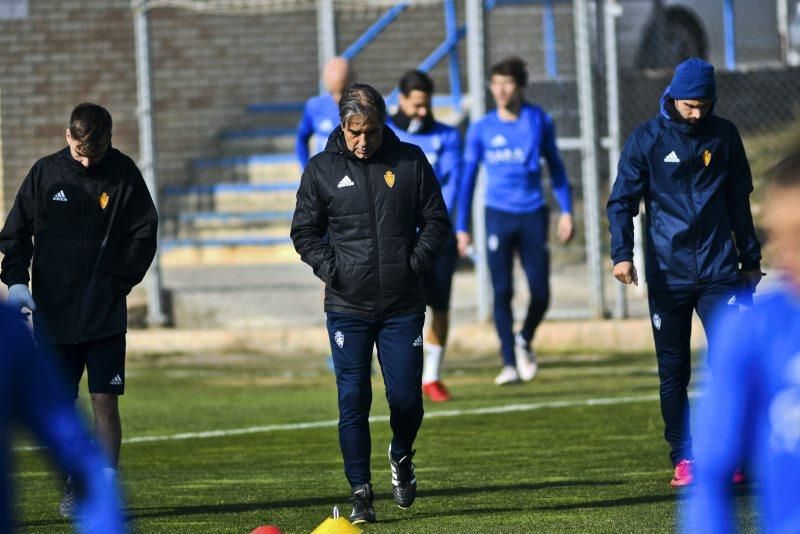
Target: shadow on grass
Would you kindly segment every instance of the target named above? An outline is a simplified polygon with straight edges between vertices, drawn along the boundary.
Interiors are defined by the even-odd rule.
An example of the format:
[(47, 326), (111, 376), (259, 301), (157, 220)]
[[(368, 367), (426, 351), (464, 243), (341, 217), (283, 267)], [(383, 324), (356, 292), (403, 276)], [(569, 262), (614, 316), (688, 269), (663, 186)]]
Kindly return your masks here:
[[(674, 490), (670, 492), (658, 495), (644, 495), (594, 501), (552, 505), (537, 507), (534, 509), (541, 510), (561, 511), (568, 510), (594, 508), (609, 508), (625, 506), (631, 506), (647, 504), (652, 504), (669, 501), (673, 501), (680, 502), (690, 500), (692, 493), (691, 488), (680, 490)], [(733, 488), (733, 496), (737, 498), (743, 498), (750, 497), (756, 494), (756, 486), (748, 481)]]
[[(137, 507), (127, 508), (128, 520), (138, 519), (213, 514), (244, 513), (268, 509), (285, 508), (299, 508), (317, 506), (329, 507), (346, 499), (341, 493), (333, 496), (322, 496), (274, 501), (204, 505)], [(560, 488), (586, 486), (614, 486), (624, 484), (620, 481), (570, 480), (535, 483), (472, 487), (441, 488), (420, 491), (419, 498), (424, 499), (436, 497), (451, 497), (513, 491), (533, 491)], [(51, 526), (67, 524), (65, 520), (53, 520), (21, 522), (17, 527)], [(500, 510), (496, 509), (488, 510), (484, 509), (473, 511), (477, 513), (513, 511), (517, 509)], [(389, 495), (378, 494), (378, 500), (390, 499)]]
[[(690, 491), (684, 490), (682, 491), (674, 491), (659, 495), (646, 495), (563, 504), (525, 507), (490, 508), (483, 508), (467, 509), (461, 508), (451, 511), (426, 512), (414, 514), (413, 518), (418, 519), (433, 517), (458, 517), (468, 515), (479, 515), (495, 513), (517, 512), (523, 509), (527, 511), (563, 511), (583, 509), (597, 509), (623, 507), (653, 504), (672, 501), (679, 502), (687, 501), (691, 495)], [(746, 483), (735, 488), (734, 495), (737, 499), (749, 497), (755, 495), (755, 486)], [(407, 521), (408, 517), (381, 518), (380, 523), (391, 523), (403, 521)], [(583, 485), (578, 481), (571, 481), (568, 485)], [(597, 482), (585, 485), (599, 486), (605, 484)], [(622, 482), (612, 482), (607, 485), (620, 484)]]
[[(274, 501), (204, 505), (142, 507), (127, 508), (128, 520), (199, 515), (255, 512), (260, 510), (280, 508), (299, 508), (317, 506), (328, 507), (345, 500), (342, 494), (331, 496), (324, 496)], [(691, 496), (690, 491), (680, 491), (654, 495), (645, 495), (531, 507), (482, 508), (470, 509), (460, 508), (451, 512), (446, 511), (426, 512), (414, 514), (415, 518), (457, 516), (495, 513), (514, 512), (524, 509), (530, 511), (562, 511), (582, 509), (597, 509), (645, 505), (671, 501), (685, 501)], [(438, 497), (452, 497), (512, 491), (532, 491), (561, 488), (582, 487), (619, 486), (625, 484), (621, 481), (571, 480), (538, 483), (432, 489), (421, 491), (419, 497), (423, 499)], [(25, 527), (67, 525), (67, 521), (58, 519), (19, 523), (17, 527)], [(736, 488), (735, 497), (748, 497), (756, 493), (752, 484), (745, 484)], [(391, 523), (409, 518), (382, 518), (380, 523)], [(390, 499), (388, 495), (379, 495), (378, 501)]]
[(609, 508), (650, 504), (671, 501), (682, 501), (688, 499), (688, 494), (684, 493), (666, 493), (659, 495), (644, 495), (601, 500), (597, 501), (579, 502), (536, 507), (536, 510), (562, 511), (579, 509), (602, 508)]

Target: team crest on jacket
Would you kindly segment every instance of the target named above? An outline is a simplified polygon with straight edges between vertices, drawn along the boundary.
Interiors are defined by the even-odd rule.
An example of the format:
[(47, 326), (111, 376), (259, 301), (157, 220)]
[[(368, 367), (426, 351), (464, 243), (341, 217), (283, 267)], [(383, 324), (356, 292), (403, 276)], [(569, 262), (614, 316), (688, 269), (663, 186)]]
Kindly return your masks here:
[(384, 179), (387, 185), (391, 188), (392, 188), (395, 182), (395, 175), (391, 170), (387, 170), (384, 175)]
[(104, 192), (100, 195), (99, 199), (99, 203), (100, 207), (104, 210), (107, 206), (109, 201), (109, 195), (105, 192)]
[(712, 154), (711, 154), (710, 150), (706, 149), (703, 154), (703, 161), (705, 166), (707, 167), (710, 163)]

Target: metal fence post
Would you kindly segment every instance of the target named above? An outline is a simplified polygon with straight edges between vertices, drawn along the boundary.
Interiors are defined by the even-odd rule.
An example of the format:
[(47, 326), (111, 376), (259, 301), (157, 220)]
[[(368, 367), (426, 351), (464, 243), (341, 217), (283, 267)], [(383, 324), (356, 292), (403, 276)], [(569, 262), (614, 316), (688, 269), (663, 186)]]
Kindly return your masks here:
[[(134, 20), (137, 78), (137, 96), (138, 104), (137, 111), (139, 131), (140, 156), (138, 164), (156, 207), (159, 209), (156, 167), (156, 152), (154, 135), (152, 86), (147, 11), (146, 1), (144, 0), (134, 7)], [(162, 288), (160, 264), (160, 254), (157, 250), (146, 279), (147, 295), (147, 323), (152, 326), (161, 326), (167, 322), (162, 309)]]
[(558, 59), (557, 48), (556, 27), (554, 11), (553, 0), (545, 0), (543, 7), (543, 46), (545, 57), (545, 64), (547, 73), (550, 78), (554, 79), (558, 77)]
[(574, 21), (576, 44), (576, 66), (580, 119), (583, 188), (584, 214), (584, 229), (586, 236), (586, 249), (590, 287), (589, 302), (589, 310), (592, 317), (601, 318), (604, 314), (603, 272), (601, 256), (600, 235), (598, 177), (595, 137), (594, 93), (590, 57), (591, 52), (589, 38), (587, 0), (574, 0)]
[(777, 29), (780, 40), (781, 52), (781, 61), (788, 64), (789, 48), (789, 7), (787, 2), (779, 0), (776, 4)]
[[(609, 140), (608, 144), (609, 180), (612, 187), (616, 178), (616, 166), (619, 159), (620, 151), (619, 91), (617, 50), (616, 35), (616, 18), (621, 15), (622, 9), (616, 0), (606, 0), (604, 4), (604, 38), (605, 58), (608, 134)], [(613, 311), (613, 317), (619, 319), (627, 317), (628, 311), (626, 293), (626, 285), (616, 283), (615, 300)]]
[(449, 73), (450, 87), (452, 98), (452, 104), (455, 111), (460, 111), (462, 94), (461, 85), (461, 70), (459, 61), (458, 44), (459, 34), (455, 0), (445, 0), (444, 4), (446, 31), (446, 41), (452, 41), (456, 43), (451, 50), (449, 61)]
[(725, 52), (725, 61), (727, 69), (732, 70), (736, 68), (736, 59), (735, 14), (733, 0), (722, 0), (724, 34)]
[[(483, 0), (466, 0), (466, 7), (468, 82), (470, 97), (470, 119), (473, 123), (485, 115), (485, 47), (484, 14)], [(476, 270), (477, 286), (477, 320), (482, 321), (489, 319), (489, 291), (488, 268), (485, 251), (486, 235), (484, 217), (484, 197), (483, 193), (485, 186), (484, 173), (482, 169), (478, 176), (473, 205), (473, 229), (474, 247), (477, 252)]]
[[(317, 32), (319, 72), (322, 73), (327, 62), (336, 55), (335, 15), (334, 10), (333, 0), (317, 0)], [(319, 84), (319, 91), (321, 95), (327, 91), (320, 75)]]

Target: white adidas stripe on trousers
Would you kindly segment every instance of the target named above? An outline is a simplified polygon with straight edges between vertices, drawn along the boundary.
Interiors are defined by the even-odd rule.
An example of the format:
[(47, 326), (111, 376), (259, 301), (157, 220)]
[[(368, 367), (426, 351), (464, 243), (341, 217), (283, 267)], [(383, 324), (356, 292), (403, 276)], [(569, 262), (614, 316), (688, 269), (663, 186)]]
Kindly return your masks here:
[[(587, 406), (600, 406), (655, 401), (659, 400), (659, 395), (643, 395), (575, 400), (553, 401), (534, 403), (513, 404), (500, 406), (458, 410), (440, 410), (425, 413), (424, 418), (456, 417), (476, 415), (488, 415), (531, 411), (543, 409), (551, 409)], [(231, 429), (181, 433), (169, 435), (141, 436), (122, 439), (122, 444), (129, 444), (203, 439), (260, 433), (303, 430), (321, 428), (329, 428), (338, 426), (338, 419), (300, 423), (278, 424)], [(383, 416), (373, 416), (369, 418), (370, 423), (383, 422), (389, 422), (389, 415)], [(43, 447), (27, 446), (14, 448), (15, 451), (29, 451), (42, 449)], [(695, 397), (696, 393), (689, 396)]]

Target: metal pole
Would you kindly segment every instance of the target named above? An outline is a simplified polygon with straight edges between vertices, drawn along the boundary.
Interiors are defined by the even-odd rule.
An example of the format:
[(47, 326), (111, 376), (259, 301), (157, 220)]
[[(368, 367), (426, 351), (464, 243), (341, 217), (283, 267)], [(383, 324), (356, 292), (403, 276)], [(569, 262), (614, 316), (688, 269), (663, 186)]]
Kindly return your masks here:
[[(138, 104), (137, 111), (139, 130), (140, 157), (138, 164), (157, 210), (159, 205), (158, 199), (156, 167), (156, 151), (154, 139), (152, 87), (146, 1), (141, 1), (134, 9), (135, 42), (137, 77), (137, 94)], [(160, 261), (160, 254), (157, 250), (146, 279), (148, 311), (146, 320), (150, 326), (160, 326), (166, 324), (166, 318), (163, 312), (161, 299), (162, 289)]]
[[(319, 72), (322, 73), (327, 62), (336, 55), (335, 14), (333, 0), (317, 0), (317, 31), (318, 53), (318, 62)], [(319, 82), (319, 90), (320, 94), (326, 93), (326, 89), (321, 76)]]
[(342, 56), (350, 61), (359, 54), (367, 46), (372, 42), (396, 19), (409, 7), (408, 2), (401, 2), (391, 8), (349, 46), (342, 52)]
[(587, 0), (574, 0), (574, 22), (576, 41), (576, 67), (580, 116), (583, 189), (584, 211), (587, 257), (590, 284), (589, 309), (592, 317), (601, 318), (604, 314), (603, 275), (600, 240), (598, 176), (595, 142), (595, 125), (592, 72), (590, 62), (590, 44), (589, 40)]
[(556, 27), (554, 11), (553, 0), (545, 0), (543, 8), (543, 47), (545, 55), (545, 63), (548, 76), (552, 79), (558, 78), (558, 63), (556, 43)]
[(788, 33), (789, 23), (789, 17), (788, 2), (781, 0), (776, 1), (777, 7), (777, 26), (781, 49), (781, 61), (788, 64), (789, 44), (789, 37)]
[(736, 69), (736, 53), (735, 30), (735, 14), (733, 0), (723, 0), (723, 20), (726, 69), (731, 70)]
[(449, 66), (449, 77), (453, 108), (458, 113), (461, 109), (461, 99), (462, 95), (461, 84), (461, 73), (458, 50), (458, 33), (459, 33), (455, 1), (453, 0), (445, 0), (444, 5), (447, 41), (456, 43), (450, 51)]
[[(470, 97), (470, 119), (473, 124), (485, 115), (485, 53), (484, 8), (482, 0), (466, 0), (466, 7), (468, 82)], [(489, 319), (490, 298), (489, 289), (488, 268), (485, 251), (486, 235), (484, 216), (484, 198), (485, 182), (483, 169), (478, 176), (473, 205), (473, 226), (474, 248), (478, 251), (476, 265), (477, 291), (477, 320), (482, 321)]]
[[(604, 6), (604, 36), (608, 129), (608, 138), (609, 179), (612, 187), (616, 178), (616, 168), (620, 153), (619, 91), (616, 30), (616, 18), (622, 14), (622, 9), (616, 0), (606, 0)], [(628, 313), (626, 294), (626, 286), (622, 284), (616, 284), (615, 301), (613, 312), (613, 317), (619, 319), (627, 317)]]

